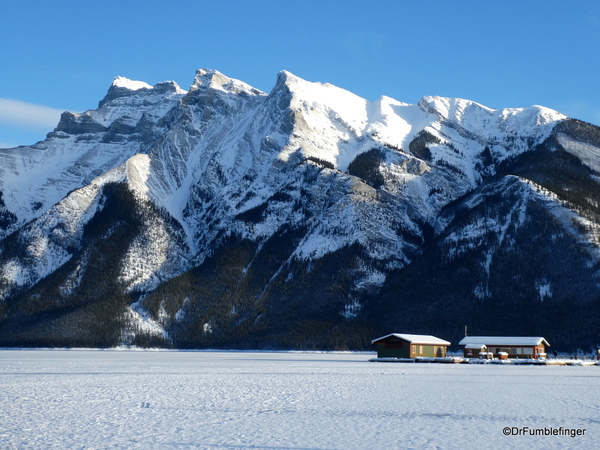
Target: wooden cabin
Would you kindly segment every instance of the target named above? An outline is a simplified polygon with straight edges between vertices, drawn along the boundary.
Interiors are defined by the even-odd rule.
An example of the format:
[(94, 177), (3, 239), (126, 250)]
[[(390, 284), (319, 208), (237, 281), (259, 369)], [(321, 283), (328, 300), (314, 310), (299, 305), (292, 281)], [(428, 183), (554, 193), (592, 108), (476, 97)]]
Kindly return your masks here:
[(451, 343), (430, 335), (422, 335), (394, 333), (375, 339), (371, 342), (377, 346), (377, 358), (408, 358), (410, 359), (420, 357), (445, 357), (447, 352), (447, 348)]
[(469, 358), (473, 358), (488, 357), (490, 354), (497, 359), (501, 353), (507, 354), (510, 359), (516, 358), (521, 359), (536, 359), (540, 357), (546, 357), (546, 348), (551, 345), (542, 337), (526, 337), (504, 336), (467, 336), (460, 341), (459, 345), (463, 346), (464, 357)]

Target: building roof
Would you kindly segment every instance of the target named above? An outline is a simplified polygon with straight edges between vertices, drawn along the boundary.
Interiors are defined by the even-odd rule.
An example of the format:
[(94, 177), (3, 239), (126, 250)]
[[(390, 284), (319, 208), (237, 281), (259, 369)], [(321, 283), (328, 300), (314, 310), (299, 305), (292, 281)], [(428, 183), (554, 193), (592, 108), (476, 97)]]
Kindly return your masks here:
[(373, 340), (372, 343), (373, 344), (386, 339), (390, 337), (395, 337), (413, 344), (443, 345), (447, 346), (451, 345), (450, 342), (441, 339), (434, 336), (428, 335), (405, 334), (393, 333)]
[(486, 348), (488, 347), (484, 344), (471, 344), (473, 343), (465, 345), (466, 350), (467, 349), (477, 349), (481, 350)]
[(469, 346), (474, 345), (499, 346), (535, 346), (543, 344), (547, 346), (551, 345), (542, 337), (530, 337), (508, 336), (466, 336), (459, 343), (459, 345)]

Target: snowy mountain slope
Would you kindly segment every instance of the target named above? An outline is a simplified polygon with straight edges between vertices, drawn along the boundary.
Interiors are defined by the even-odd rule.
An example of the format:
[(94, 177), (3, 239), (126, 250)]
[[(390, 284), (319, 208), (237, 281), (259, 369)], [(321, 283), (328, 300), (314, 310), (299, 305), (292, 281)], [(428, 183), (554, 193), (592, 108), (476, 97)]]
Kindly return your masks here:
[(45, 140), (32, 146), (1, 150), (0, 187), (6, 209), (16, 216), (13, 225), (2, 229), (3, 237), (33, 219), (39, 217), (71, 191), (89, 184), (99, 175), (118, 166), (137, 153), (147, 153), (148, 142), (152, 142), (164, 130), (159, 122), (185, 92), (181, 90), (173, 83), (160, 83), (155, 88), (126, 81), (117, 77), (98, 109), (80, 114), (64, 112), (56, 129)]
[[(482, 186), (445, 210), (439, 220), (445, 224), (443, 230), (403, 273), (393, 273), (380, 295), (380, 302), (394, 305), (387, 310), (390, 316), (402, 317), (400, 322), (406, 327), (444, 332), (448, 339), (457, 341), (464, 331), (458, 324), (468, 325), (471, 334), (502, 334), (509, 330), (515, 335), (544, 334), (552, 337), (552, 344), (560, 348), (575, 348), (597, 342), (598, 303), (600, 266), (598, 262), (598, 225), (574, 211), (569, 204), (535, 183), (516, 176), (508, 176), (500, 180)], [(406, 300), (416, 296), (422, 300), (417, 306)]]
[[(324, 321), (341, 330), (354, 327), (378, 328), (374, 296), (420, 259), (432, 247), (446, 249), (440, 259), (451, 264), (458, 255), (476, 251), (485, 256), (477, 265), (481, 277), (468, 294), (473, 299), (492, 298), (494, 287), (485, 282), (494, 270), (494, 255), (511, 241), (509, 231), (525, 222), (527, 206), (533, 202), (551, 212), (543, 218), (573, 237), (575, 246), (585, 249), (588, 267), (598, 261), (597, 194), (583, 195), (597, 182), (600, 152), (595, 130), (544, 107), (492, 110), (469, 100), (425, 97), (414, 106), (385, 97), (372, 102), (329, 84), (308, 82), (283, 71), (269, 94), (213, 70), (200, 69), (187, 92), (170, 81), (153, 86), (117, 77), (97, 109), (80, 114), (64, 113), (56, 129), (40, 144), (1, 151), (0, 196), (2, 309), (5, 324), (21, 324), (29, 310), (51, 315), (59, 328), (72, 326), (78, 316), (106, 316), (112, 327), (133, 343), (156, 339), (176, 345), (239, 345), (243, 336), (258, 345), (307, 345), (307, 338), (281, 339), (292, 330), (316, 327), (312, 339), (330, 347), (334, 335), (314, 324)], [(475, 221), (460, 221), (456, 211), (473, 211), (503, 194), (515, 202), (503, 217), (481, 216)], [(567, 179), (555, 176), (557, 158), (566, 159)], [(95, 289), (102, 305), (95, 308), (82, 295)], [(100, 283), (91, 273), (104, 274)]]

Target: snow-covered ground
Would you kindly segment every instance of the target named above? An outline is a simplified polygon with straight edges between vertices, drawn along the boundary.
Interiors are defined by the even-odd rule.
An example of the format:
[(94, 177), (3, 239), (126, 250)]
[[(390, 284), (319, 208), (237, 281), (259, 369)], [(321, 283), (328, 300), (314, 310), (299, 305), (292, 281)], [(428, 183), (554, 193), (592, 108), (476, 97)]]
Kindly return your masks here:
[[(456, 364), (392, 364), (367, 362), (374, 354), (340, 353), (309, 353), (49, 350), (1, 350), (0, 355), (0, 448), (5, 449), (311, 449), (499, 449), (526, 448), (531, 449), (600, 448), (600, 367), (507, 366)], [(584, 429), (582, 436), (530, 435), (528, 430), (549, 430)], [(504, 435), (505, 427), (522, 435)]]

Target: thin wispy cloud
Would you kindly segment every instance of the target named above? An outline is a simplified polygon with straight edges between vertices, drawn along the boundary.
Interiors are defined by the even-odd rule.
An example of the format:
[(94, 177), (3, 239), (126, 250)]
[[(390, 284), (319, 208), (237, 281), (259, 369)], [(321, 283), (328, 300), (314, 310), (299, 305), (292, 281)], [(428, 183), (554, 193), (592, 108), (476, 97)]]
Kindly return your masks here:
[(27, 130), (43, 130), (50, 131), (55, 128), (58, 123), (63, 110), (16, 100), (0, 98), (0, 124)]

